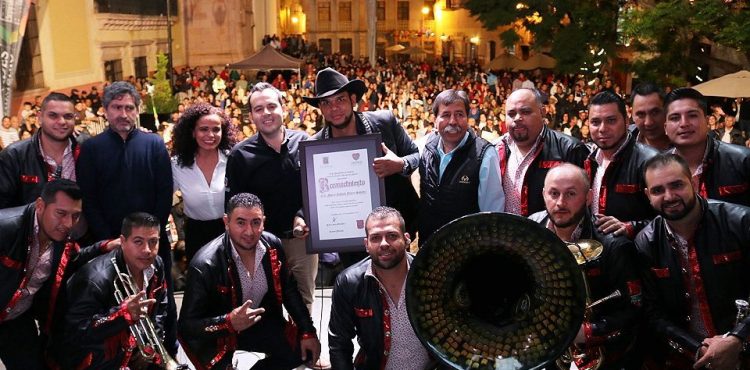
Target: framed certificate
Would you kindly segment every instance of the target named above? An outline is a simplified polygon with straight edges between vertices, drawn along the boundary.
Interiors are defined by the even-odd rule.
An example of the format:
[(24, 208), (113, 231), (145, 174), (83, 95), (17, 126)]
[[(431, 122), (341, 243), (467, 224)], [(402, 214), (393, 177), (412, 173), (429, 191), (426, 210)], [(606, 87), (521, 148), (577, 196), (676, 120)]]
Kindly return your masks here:
[(382, 139), (380, 133), (348, 137), (300, 142), (300, 155), (303, 193), (303, 205), (310, 232), (306, 245), (307, 253), (359, 251), (364, 251), (365, 221), (368, 214), (375, 208), (385, 203), (385, 190), (383, 180), (376, 175), (373, 169), (373, 160), (380, 155)]

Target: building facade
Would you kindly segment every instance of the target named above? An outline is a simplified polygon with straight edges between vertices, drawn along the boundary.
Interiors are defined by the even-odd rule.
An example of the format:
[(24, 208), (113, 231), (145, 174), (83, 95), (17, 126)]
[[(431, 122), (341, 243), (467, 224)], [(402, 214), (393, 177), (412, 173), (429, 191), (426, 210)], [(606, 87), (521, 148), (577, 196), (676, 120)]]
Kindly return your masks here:
[[(503, 53), (500, 38), (501, 29), (487, 30), (463, 8), (458, 0), (431, 0), (419, 1), (397, 0), (369, 0), (363, 1), (341, 0), (302, 0), (282, 2), (280, 9), (281, 29), (287, 33), (300, 33), (303, 29), (308, 41), (313, 43), (326, 54), (334, 53), (351, 54), (355, 56), (366, 56), (368, 51), (367, 37), (367, 19), (375, 16), (377, 29), (376, 44), (377, 55), (383, 57), (390, 56), (396, 52), (389, 49), (393, 46), (401, 45), (407, 48), (412, 58), (424, 57), (429, 60), (443, 56), (452, 60), (476, 60), (486, 62)], [(368, 14), (367, 5), (368, 1), (375, 1), (375, 14)]]

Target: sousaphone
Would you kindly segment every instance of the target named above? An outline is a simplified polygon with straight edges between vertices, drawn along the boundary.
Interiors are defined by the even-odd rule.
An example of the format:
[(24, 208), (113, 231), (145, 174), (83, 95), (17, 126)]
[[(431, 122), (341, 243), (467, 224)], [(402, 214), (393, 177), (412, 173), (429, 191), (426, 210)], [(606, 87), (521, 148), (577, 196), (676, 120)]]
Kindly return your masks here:
[(568, 348), (580, 328), (586, 306), (586, 294), (585, 285), (574, 257), (563, 242), (540, 224), (518, 216), (504, 213), (479, 213), (457, 219), (441, 228), (427, 240), (413, 261), (406, 283), (406, 303), (410, 321), (421, 342), (444, 366), (454, 369), (539, 369), (551, 364)]

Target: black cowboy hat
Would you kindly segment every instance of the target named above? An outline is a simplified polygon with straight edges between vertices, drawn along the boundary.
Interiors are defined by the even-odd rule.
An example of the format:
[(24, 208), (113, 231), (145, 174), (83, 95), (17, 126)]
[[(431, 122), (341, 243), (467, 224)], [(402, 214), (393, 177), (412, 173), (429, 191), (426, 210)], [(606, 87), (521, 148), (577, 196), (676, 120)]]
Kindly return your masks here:
[(337, 94), (342, 91), (346, 91), (355, 94), (358, 102), (368, 89), (362, 80), (356, 79), (349, 81), (346, 76), (329, 67), (322, 70), (317, 73), (315, 85), (315, 91), (316, 95), (312, 97), (302, 97), (306, 102), (317, 109), (320, 99)]

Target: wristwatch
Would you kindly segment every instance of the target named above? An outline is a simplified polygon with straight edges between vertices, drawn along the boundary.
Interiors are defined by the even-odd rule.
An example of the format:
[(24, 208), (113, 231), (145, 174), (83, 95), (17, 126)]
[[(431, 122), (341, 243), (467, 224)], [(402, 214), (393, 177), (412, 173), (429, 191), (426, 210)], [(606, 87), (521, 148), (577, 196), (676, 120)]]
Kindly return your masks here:
[(409, 166), (409, 162), (405, 159), (403, 159), (404, 163), (402, 170), (402, 175), (406, 175), (408, 174), (407, 170), (408, 171), (410, 167)]

